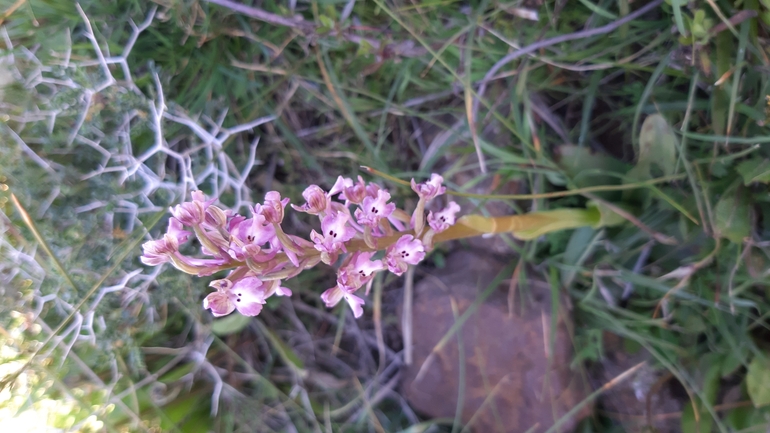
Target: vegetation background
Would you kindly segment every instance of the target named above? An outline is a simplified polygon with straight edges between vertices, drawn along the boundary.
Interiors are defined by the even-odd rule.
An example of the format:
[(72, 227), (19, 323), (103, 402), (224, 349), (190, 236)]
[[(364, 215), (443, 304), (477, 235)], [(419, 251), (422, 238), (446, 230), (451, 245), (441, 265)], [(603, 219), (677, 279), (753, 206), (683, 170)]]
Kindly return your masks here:
[[(683, 432), (766, 432), (770, 417), (770, 303), (768, 299), (770, 143), (768, 92), (770, 81), (770, 3), (766, 0), (524, 0), (520, 1), (382, 0), (251, 1), (203, 0), (116, 1), (0, 0), (0, 207), (0, 350), (2, 382), (0, 424), (18, 422), (31, 430), (34, 420), (65, 431), (461, 431), (457, 421), (424, 419), (410, 409), (393, 382), (402, 358), (397, 316), (382, 313), (383, 293), (401, 293), (402, 280), (379, 279), (364, 318), (355, 322), (344, 307), (327, 312), (317, 296), (333, 282), (333, 272), (320, 268), (287, 282), (297, 296), (275, 301), (254, 321), (233, 316), (215, 322), (201, 306), (207, 283), (165, 268), (144, 268), (138, 261), (139, 245), (165, 228), (168, 208), (198, 187), (239, 211), (273, 188), (296, 201), (308, 183), (329, 187), (337, 175), (355, 176), (362, 164), (403, 179), (441, 172), (455, 192), (484, 190), (472, 212), (495, 200), (511, 213), (579, 206), (597, 198), (625, 210), (629, 221), (619, 227), (562, 231), (525, 242), (503, 236), (532, 277), (544, 278), (573, 300), (575, 370), (601, 362), (614, 350), (648, 354), (652, 368), (667, 372), (685, 393), (684, 411), (673, 414)], [(579, 432), (622, 431), (622, 424), (610, 413), (599, 411), (580, 425)], [(289, 222), (297, 234), (310, 232), (310, 221), (294, 216)], [(442, 267), (444, 250), (430, 256), (428, 266)], [(400, 201), (411, 196), (406, 188), (389, 184)], [(622, 344), (606, 347), (607, 335), (617, 335)], [(371, 357), (387, 361), (379, 366), (361, 360)], [(502, 189), (520, 194), (499, 198)]]

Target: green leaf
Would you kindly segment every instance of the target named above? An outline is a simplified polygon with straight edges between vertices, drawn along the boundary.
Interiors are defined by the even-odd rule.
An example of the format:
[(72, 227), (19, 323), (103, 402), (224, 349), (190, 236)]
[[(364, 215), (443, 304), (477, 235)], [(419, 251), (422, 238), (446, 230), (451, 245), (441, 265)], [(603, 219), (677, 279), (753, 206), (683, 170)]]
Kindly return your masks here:
[(720, 374), (723, 378), (727, 378), (738, 370), (746, 361), (748, 357), (747, 354), (748, 349), (742, 348), (738, 350), (731, 350), (727, 353), (722, 361), (721, 369)]
[(212, 332), (218, 336), (224, 336), (238, 332), (244, 329), (251, 321), (251, 317), (244, 316), (240, 314), (231, 314), (223, 318), (215, 319), (212, 325)]
[(367, 40), (363, 39), (362, 39), (360, 43), (358, 44), (358, 48), (356, 52), (356, 57), (361, 57), (366, 56), (372, 54), (376, 51), (372, 45)]
[(573, 145), (563, 145), (558, 147), (558, 164), (568, 177), (569, 176), (577, 187), (583, 187), (599, 185), (609, 185), (618, 183), (618, 176), (607, 175), (610, 173), (625, 173), (630, 169), (628, 165), (614, 158), (607, 155), (591, 152), (589, 148)]
[(319, 29), (320, 32), (323, 33), (333, 30), (335, 28), (335, 24), (333, 19), (325, 15), (320, 15), (319, 18), (320, 23), (321, 21), (321, 26)]
[(715, 207), (715, 226), (717, 234), (737, 244), (741, 244), (744, 238), (750, 235), (750, 223), (749, 204), (746, 199), (745, 194), (735, 193), (733, 194), (724, 194)]
[(755, 407), (758, 407), (770, 404), (770, 360), (764, 357), (757, 356), (750, 363), (746, 377), (746, 382), (748, 393)]
[(643, 172), (647, 179), (653, 177), (649, 170), (652, 165), (657, 165), (664, 175), (668, 176), (675, 172), (676, 164), (676, 150), (678, 143), (676, 136), (666, 120), (660, 114), (654, 114), (647, 117), (642, 126), (639, 139), (640, 141), (638, 159), (636, 167)]
[(744, 185), (748, 185), (752, 183), (770, 183), (770, 160), (766, 159), (760, 159), (756, 158), (741, 162), (736, 168), (736, 171), (741, 175), (744, 181)]

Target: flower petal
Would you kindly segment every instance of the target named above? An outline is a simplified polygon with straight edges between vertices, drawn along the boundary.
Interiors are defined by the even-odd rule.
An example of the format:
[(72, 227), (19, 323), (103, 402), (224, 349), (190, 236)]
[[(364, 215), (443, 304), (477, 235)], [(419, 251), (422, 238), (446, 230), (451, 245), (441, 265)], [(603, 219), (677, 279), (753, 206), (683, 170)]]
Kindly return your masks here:
[(206, 296), (203, 302), (204, 309), (211, 309), (212, 313), (215, 317), (219, 317), (227, 315), (231, 313), (235, 310), (235, 305), (230, 300), (227, 294), (220, 292), (213, 292)]
[(348, 303), (353, 312), (355, 318), (359, 318), (363, 314), (363, 310), (364, 300), (354, 295), (350, 294), (345, 294), (345, 299)]
[(239, 312), (246, 316), (255, 316), (259, 314), (265, 301), (265, 292), (263, 287), (263, 283), (258, 277), (245, 277), (234, 284), (229, 293), (229, 298)]
[(335, 286), (335, 287), (328, 289), (321, 294), (321, 299), (325, 304), (327, 308), (331, 308), (337, 305), (343, 297), (345, 293), (338, 287), (340, 286)]

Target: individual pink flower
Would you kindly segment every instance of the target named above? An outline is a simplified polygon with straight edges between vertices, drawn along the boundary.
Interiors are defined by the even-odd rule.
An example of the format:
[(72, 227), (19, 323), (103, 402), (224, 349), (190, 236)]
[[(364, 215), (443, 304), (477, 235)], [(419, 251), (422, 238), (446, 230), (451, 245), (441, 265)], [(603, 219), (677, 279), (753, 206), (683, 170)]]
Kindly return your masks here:
[(354, 313), (354, 317), (359, 318), (363, 313), (363, 308), (364, 300), (352, 294), (352, 292), (344, 288), (342, 288), (338, 285), (323, 292), (320, 298), (325, 302), (326, 307), (331, 308), (335, 306), (344, 298)]
[(167, 232), (170, 235), (175, 238), (178, 244), (182, 244), (187, 241), (187, 240), (192, 233), (189, 231), (184, 230), (184, 227), (181, 222), (177, 219), (173, 217), (169, 219), (169, 224)]
[(214, 281), (217, 291), (210, 294), (204, 299), (203, 304), (204, 309), (211, 309), (213, 315), (216, 317), (227, 315), (236, 310), (244, 316), (256, 316), (261, 312), (262, 306), (265, 302), (265, 293), (263, 287), (263, 283), (258, 277), (245, 277), (230, 285), (222, 282), (223, 280)]
[(180, 221), (183, 225), (191, 227), (200, 224), (204, 222), (206, 210), (215, 200), (215, 199), (206, 200), (206, 198), (202, 191), (199, 190), (192, 193), (192, 201), (182, 203), (170, 209), (172, 215)]
[(383, 264), (381, 260), (376, 260), (372, 261), (371, 257), (376, 253), (372, 252), (354, 252), (348, 263), (339, 270), (337, 281), (339, 287), (342, 287), (350, 291), (355, 291), (373, 279), (374, 274), (384, 268)]
[(265, 201), (260, 210), (265, 219), (268, 223), (281, 224), (284, 217), (284, 208), (289, 202), (288, 197), (282, 200), (279, 192), (275, 191), (270, 191), (265, 196)]
[(390, 216), (395, 209), (395, 204), (387, 202), (390, 200), (391, 196), (387, 191), (379, 190), (375, 198), (368, 196), (365, 197), (360, 208), (355, 211), (355, 216), (359, 224), (368, 226), (372, 228), (377, 228), (381, 218), (386, 218)]
[[(228, 252), (231, 257), (237, 260), (244, 260), (245, 254), (244, 248), (249, 245), (252, 245), (261, 247), (268, 243), (275, 243), (276, 234), (274, 226), (266, 221), (265, 216), (260, 213), (256, 205), (253, 211), (253, 217), (249, 219), (238, 218), (239, 222), (232, 227), (230, 232), (231, 236)], [(260, 252), (252, 248), (250, 252)]]
[(170, 261), (170, 255), (176, 251), (168, 241), (167, 243), (167, 238), (176, 239), (167, 234), (162, 239), (149, 241), (142, 245), (143, 250), (143, 254), (140, 258), (140, 261), (144, 264), (150, 266), (156, 266)]
[(350, 218), (349, 214), (342, 212), (328, 213), (322, 221), (322, 233), (319, 234), (313, 230), (311, 236), (317, 250), (328, 253), (334, 253), (342, 249), (344, 252), (344, 243), (352, 239), (356, 232), (348, 223)]
[(364, 300), (352, 294), (371, 280), (376, 272), (383, 269), (382, 261), (378, 260), (371, 261), (374, 252), (356, 252), (349, 259), (347, 263), (338, 271), (337, 284), (336, 286), (325, 291), (321, 296), (322, 299), (329, 308), (336, 306), (342, 299), (346, 300), (353, 311), (355, 317), (358, 318), (363, 314), (363, 308)]
[(447, 206), (447, 207), (436, 213), (430, 212), (429, 213), (427, 218), (428, 224), (435, 233), (439, 233), (454, 225), (456, 220), (456, 213), (462, 209), (460, 207), (456, 202), (452, 201)]
[(292, 206), (296, 211), (310, 213), (308, 214), (317, 215), (326, 212), (329, 206), (329, 199), (325, 191), (317, 185), (311, 185), (303, 191), (302, 195), (306, 202), (303, 206), (296, 206), (292, 204)]
[(411, 181), (411, 187), (418, 195), (421, 200), (429, 201), (437, 196), (444, 194), (446, 190), (446, 188), (442, 186), (443, 177), (434, 173), (431, 176), (430, 180), (423, 183), (417, 184), (413, 178)]
[(329, 193), (330, 197), (336, 194), (340, 194), (339, 198), (350, 203), (360, 204), (367, 195), (367, 186), (362, 177), (358, 176), (357, 182), (354, 183), (352, 179), (339, 176)]
[(388, 247), (385, 259), (389, 270), (393, 273), (400, 276), (407, 270), (409, 264), (417, 264), (425, 257), (424, 246), (420, 240), (416, 239), (411, 235), (404, 235), (398, 239), (396, 243)]
[(179, 204), (172, 208), (170, 210), (173, 216), (186, 226), (193, 226), (198, 225), (203, 222), (205, 211), (198, 201), (193, 201)]

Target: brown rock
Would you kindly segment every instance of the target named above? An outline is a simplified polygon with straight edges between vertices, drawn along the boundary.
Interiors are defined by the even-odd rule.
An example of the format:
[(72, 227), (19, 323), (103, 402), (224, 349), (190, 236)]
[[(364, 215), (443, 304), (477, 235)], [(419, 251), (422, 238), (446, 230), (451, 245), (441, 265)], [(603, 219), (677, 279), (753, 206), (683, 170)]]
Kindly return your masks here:
[[(546, 344), (550, 335), (551, 317), (550, 293), (548, 286), (541, 282), (531, 282), (528, 287), (518, 289), (528, 300), (524, 306), (518, 300), (513, 316), (509, 315), (507, 303), (507, 281), (491, 295), (465, 323), (460, 333), (464, 350), (461, 358), (456, 334), (441, 350), (430, 356), (434, 347), (455, 322), (451, 301), (455, 300), (460, 316), (467, 310), (503, 267), (493, 256), (478, 255), (468, 251), (458, 251), (449, 257), (445, 268), (431, 273), (416, 286), (413, 317), (414, 363), (406, 368), (402, 391), (415, 409), (430, 417), (454, 417), (461, 377), (460, 364), (462, 358), (465, 370), (463, 406), (461, 420), (476, 432), (544, 432), (585, 397), (579, 376), (570, 370), (571, 348), (564, 324), (559, 321), (551, 360), (547, 354), (551, 345)], [(573, 428), (577, 419), (571, 419), (558, 431), (567, 432)]]
[(604, 335), (604, 344), (607, 355), (596, 367), (592, 375), (594, 379), (593, 388), (598, 388), (643, 361), (648, 361), (630, 377), (601, 395), (598, 402), (599, 409), (604, 415), (617, 422), (628, 432), (641, 432), (674, 433), (681, 431), (681, 419), (676, 414), (681, 413), (687, 401), (687, 394), (678, 382), (666, 370), (656, 369), (651, 366), (653, 360), (650, 354), (643, 350), (633, 354), (627, 353), (623, 346), (622, 338), (607, 331)]

